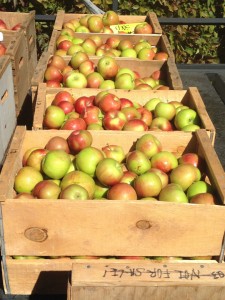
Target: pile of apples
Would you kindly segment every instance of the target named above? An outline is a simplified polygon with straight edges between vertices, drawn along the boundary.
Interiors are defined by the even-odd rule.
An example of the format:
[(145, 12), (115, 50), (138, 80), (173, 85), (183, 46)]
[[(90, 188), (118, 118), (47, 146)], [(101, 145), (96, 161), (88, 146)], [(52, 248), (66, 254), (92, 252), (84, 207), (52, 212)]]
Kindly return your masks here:
[(49, 106), (46, 108), (43, 120), (43, 125), (44, 129), (56, 129), (79, 130), (83, 129), (94, 130), (122, 130), (143, 131), (154, 130), (171, 131), (175, 130), (190, 131), (197, 131), (200, 127), (200, 118), (196, 111), (178, 101), (165, 102), (159, 98), (154, 98), (150, 99), (143, 105), (125, 98), (120, 98), (111, 91), (106, 90), (99, 92), (95, 95), (89, 96), (82, 96), (75, 98), (69, 91), (64, 90), (57, 92)]
[(93, 138), (89, 130), (77, 130), (69, 133), (67, 139), (56, 135), (49, 139), (47, 143), (43, 148), (35, 147), (30, 148), (24, 153), (22, 162), (23, 166), (15, 176), (14, 187), (17, 194), (16, 198), (62, 199), (81, 200), (95, 199), (122, 200), (139, 200), (162, 201), (182, 203), (202, 203), (215, 204), (214, 188), (204, 179), (204, 173), (203, 160), (195, 153), (186, 153), (178, 157), (172, 152), (163, 150), (161, 143), (157, 137), (149, 133), (144, 134), (137, 139), (127, 154), (120, 144), (106, 144), (102, 148), (92, 147)]
[(80, 51), (87, 53), (89, 55), (97, 56), (110, 55), (114, 57), (118, 57), (137, 58), (143, 60), (164, 60), (164, 61), (168, 59), (168, 55), (165, 51), (160, 51), (156, 46), (152, 46), (149, 41), (143, 38), (136, 42), (134, 42), (130, 39), (126, 38), (122, 38), (117, 35), (113, 35), (109, 37), (104, 41), (102, 35), (90, 35), (87, 37), (82, 38), (78, 36), (74, 33), (67, 30), (69, 29), (63, 29), (60, 35), (57, 39), (56, 44), (56, 50), (55, 54), (62, 56), (68, 55), (71, 56)]
[(58, 55), (54, 55), (49, 59), (44, 75), (44, 80), (48, 87), (63, 87), (61, 86), (72, 88), (89, 88), (112, 89), (118, 89), (131, 90), (135, 89), (142, 90), (150, 90), (155, 89), (159, 90), (164, 89), (169, 89), (164, 80), (164, 74), (160, 70), (154, 71), (151, 75), (143, 77), (136, 71), (129, 67), (120, 67), (119, 62), (113, 57), (107, 55), (100, 57), (98, 61), (93, 62), (86, 53), (79, 51), (72, 56), (69, 63), (62, 57)]
[[(63, 27), (64, 28), (68, 28), (75, 32), (84, 33), (108, 33), (113, 34), (114, 32), (112, 28), (109, 26), (121, 24), (125, 24), (127, 23), (122, 20), (121, 21), (119, 15), (115, 12), (110, 10), (101, 15), (90, 15), (88, 14), (83, 16), (79, 19), (72, 19), (67, 22), (64, 22)], [(134, 31), (129, 33), (140, 34), (151, 34), (153, 33), (153, 29), (151, 25), (147, 22), (143, 22), (138, 24), (134, 27)], [(125, 33), (127, 32), (121, 31), (118, 33)]]

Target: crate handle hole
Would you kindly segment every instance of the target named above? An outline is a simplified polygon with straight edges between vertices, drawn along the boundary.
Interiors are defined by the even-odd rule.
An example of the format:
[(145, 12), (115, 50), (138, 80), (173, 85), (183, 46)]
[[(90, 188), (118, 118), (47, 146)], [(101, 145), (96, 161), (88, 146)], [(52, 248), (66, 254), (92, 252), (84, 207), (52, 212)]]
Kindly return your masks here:
[(136, 223), (136, 227), (143, 230), (150, 229), (152, 226), (148, 220), (140, 220)]
[(31, 228), (26, 229), (24, 233), (25, 237), (30, 240), (36, 242), (44, 242), (48, 237), (47, 230), (42, 228), (35, 227), (31, 227)]
[(31, 35), (29, 39), (29, 45), (33, 45), (32, 44), (34, 40), (34, 37)]
[(8, 96), (9, 94), (7, 89), (2, 96), (0, 100), (1, 105), (2, 103), (3, 105), (4, 101), (5, 103), (8, 98)]
[(24, 58), (22, 57), (21, 56), (19, 63), (19, 69), (21, 69), (21, 67), (22, 67), (24, 62)]

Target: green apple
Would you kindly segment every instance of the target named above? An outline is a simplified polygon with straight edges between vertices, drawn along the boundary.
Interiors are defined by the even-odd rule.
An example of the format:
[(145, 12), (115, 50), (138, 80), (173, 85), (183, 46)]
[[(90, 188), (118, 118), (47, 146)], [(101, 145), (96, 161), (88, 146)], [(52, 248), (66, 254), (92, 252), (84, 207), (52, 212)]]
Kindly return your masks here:
[(158, 196), (162, 189), (162, 183), (159, 177), (156, 173), (147, 172), (143, 174), (142, 174), (136, 178), (135, 177), (133, 185), (138, 197), (139, 198), (154, 197)]
[(173, 104), (168, 103), (164, 102), (159, 102), (156, 106), (154, 111), (154, 115), (157, 117), (163, 117), (170, 121), (171, 120), (173, 119), (176, 113), (176, 110)]
[(182, 203), (188, 203), (188, 199), (185, 193), (180, 185), (175, 183), (171, 183), (162, 189), (159, 195), (159, 201), (173, 202)]
[(153, 98), (149, 100), (145, 103), (144, 108), (148, 109), (150, 111), (154, 111), (157, 104), (163, 101), (159, 98)]
[(43, 176), (42, 175), (38, 170), (34, 168), (29, 166), (26, 166), (20, 169), (15, 177), (14, 186), (15, 191), (18, 193), (31, 193), (37, 183), (41, 182), (43, 180)]
[(101, 83), (99, 88), (102, 89), (115, 89), (115, 82), (112, 80), (107, 79), (109, 80), (105, 80)]
[(138, 175), (144, 174), (146, 172), (151, 168), (151, 163), (147, 156), (142, 152), (138, 150), (135, 150), (129, 153), (128, 154), (126, 158), (126, 166), (129, 171), (133, 172)]
[(130, 68), (122, 67), (124, 68), (120, 68), (117, 73), (116, 78), (116, 79), (121, 75), (126, 73), (127, 75), (127, 73), (131, 75), (133, 80), (135, 79), (135, 74)]
[(133, 90), (135, 86), (135, 83), (133, 78), (131, 77), (133, 76), (127, 73), (123, 73), (125, 74), (122, 74), (116, 78), (115, 83), (115, 87), (116, 89)]
[(187, 195), (188, 199), (190, 199), (196, 195), (202, 193), (213, 193), (213, 187), (208, 183), (204, 181), (200, 180), (200, 181), (195, 182), (191, 184), (189, 188), (187, 190)]
[(174, 121), (174, 123), (177, 129), (182, 130), (182, 128), (188, 125), (194, 124), (195, 125), (200, 125), (200, 119), (196, 111), (190, 108), (186, 109), (184, 109), (179, 111), (176, 115)]
[(50, 150), (45, 156), (42, 161), (42, 171), (49, 177), (53, 179), (61, 179), (67, 172), (70, 167), (71, 163), (71, 159), (69, 154), (62, 150)]
[(130, 48), (123, 50), (120, 55), (122, 57), (137, 58), (137, 54), (135, 50), (133, 49), (128, 49)]

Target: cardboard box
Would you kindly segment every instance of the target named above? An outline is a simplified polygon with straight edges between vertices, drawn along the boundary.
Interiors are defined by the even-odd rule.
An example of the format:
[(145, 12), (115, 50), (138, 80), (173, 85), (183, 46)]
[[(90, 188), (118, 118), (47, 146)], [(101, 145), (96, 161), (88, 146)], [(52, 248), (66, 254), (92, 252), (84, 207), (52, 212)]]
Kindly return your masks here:
[(198, 299), (196, 300), (209, 299), (220, 300), (224, 298), (225, 294), (224, 277), (225, 271), (224, 264), (213, 261), (169, 261), (160, 262), (152, 260), (104, 260), (89, 260), (77, 261), (73, 264), (72, 275), (68, 283), (67, 300), (79, 300), (84, 299), (88, 300), (101, 299), (147, 300), (150, 299), (158, 300), (165, 299), (171, 300), (176, 299)]
[[(175, 61), (175, 57), (172, 49), (168, 39), (166, 35), (157, 34), (149, 35), (138, 35), (122, 34), (124, 35), (118, 34), (114, 34), (113, 36), (117, 37), (121, 40), (131, 40), (134, 44), (140, 41), (140, 40), (144, 40), (148, 41), (151, 45), (152, 46), (157, 47), (158, 51), (162, 51), (167, 53), (169, 57), (174, 59)], [(57, 30), (53, 30), (52, 33), (51, 38), (49, 43), (48, 52), (53, 55), (57, 49), (56, 44), (56, 42), (61, 32)], [(104, 34), (98, 33), (98, 34), (102, 39), (103, 43), (105, 43), (108, 38), (112, 36), (113, 35), (112, 34)], [(78, 37), (84, 40), (92, 35), (94, 35), (90, 33), (80, 33), (79, 32)], [(138, 61), (140, 60), (138, 59), (133, 59)]]
[[(163, 149), (174, 152), (178, 156), (184, 152), (193, 151), (199, 154), (205, 161), (205, 171), (211, 184), (216, 189), (217, 201), (222, 205), (208, 205), (173, 203), (141, 200), (137, 201), (93, 200), (80, 201), (66, 200), (22, 199), (14, 199), (15, 193), (13, 188), (15, 175), (22, 166), (22, 157), (25, 151), (33, 146), (42, 147), (55, 134), (65, 137), (69, 135), (70, 131), (26, 131), (24, 127), (17, 127), (0, 178), (0, 193), (3, 232), (1, 236), (2, 264), (5, 292), (14, 294), (49, 293), (57, 294), (66, 292), (67, 281), (74, 261), (70, 256), (180, 256), (184, 257), (203, 256), (219, 256), (221, 252), (221, 247), (224, 234), (225, 203), (225, 178), (224, 171), (207, 135), (206, 130), (200, 130), (194, 133), (172, 132), (155, 132), (155, 136), (161, 141)], [(100, 147), (113, 142), (123, 146), (126, 153), (143, 133), (131, 132), (103, 132), (93, 132), (93, 146)], [(40, 256), (47, 259), (12, 259), (12, 256)]]
[[(199, 92), (196, 87), (191, 87), (186, 90), (168, 90), (142, 91), (142, 95), (140, 98), (140, 92), (137, 90), (130, 91), (120, 90), (108, 90), (120, 98), (127, 98), (132, 101), (143, 105), (152, 98), (159, 98), (166, 102), (173, 101), (171, 100), (180, 102), (184, 105), (186, 105), (195, 110), (196, 110), (201, 120), (201, 128), (206, 129), (213, 144), (214, 144), (216, 131), (214, 126), (207, 112), (206, 108)], [(43, 129), (43, 119), (46, 108), (51, 104), (56, 94), (61, 91), (66, 90), (70, 92), (74, 96), (75, 100), (81, 96), (89, 96), (96, 95), (102, 90), (98, 89), (81, 89), (51, 88), (47, 88), (45, 83), (41, 83), (38, 88), (36, 104), (34, 113), (33, 124), (33, 130)]]
[(21, 32), (16, 32), (13, 34), (4, 32), (4, 39), (2, 43), (6, 46), (6, 55), (10, 56), (12, 67), (13, 73), (14, 93), (15, 100), (16, 112), (18, 116), (20, 112), (26, 97), (29, 91), (30, 87), (28, 72), (29, 66), (28, 55), (28, 51), (26, 45), (26, 40), (24, 34)]
[(14, 93), (13, 82), (12, 67), (10, 57), (5, 55), (6, 56), (0, 57), (0, 171), (1, 169), (6, 155), (7, 149), (16, 126), (16, 115), (15, 104)]
[(8, 29), (6, 30), (2, 29), (0, 30), (4, 33), (2, 34), (7, 34), (14, 35), (16, 32), (10, 29), (14, 26), (20, 23), (22, 25), (20, 30), (19, 28), (19, 32), (22, 32), (26, 40), (25, 43), (28, 50), (28, 57), (29, 67), (27, 71), (29, 73), (23, 73), (30, 78), (29, 79), (29, 84), (30, 82), (37, 64), (37, 49), (36, 42), (37, 38), (36, 37), (35, 16), (35, 11), (31, 11), (27, 13), (17, 12), (6, 12), (0, 11), (0, 19), (2, 19), (6, 24)]
[[(147, 22), (152, 25), (153, 29), (153, 33), (158, 34), (162, 34), (162, 29), (160, 25), (157, 17), (155, 13), (151, 11), (146, 14), (146, 16), (130, 15), (120, 15), (119, 17), (120, 21), (124, 21), (128, 24), (132, 23), (136, 23)], [(70, 21), (70, 20), (75, 19), (79, 20), (82, 17), (86, 15), (84, 14), (66, 14), (64, 10), (59, 10), (57, 13), (55, 23), (53, 28), (56, 30), (62, 30), (63, 26), (63, 23)], [(98, 15), (101, 16), (103, 15)]]

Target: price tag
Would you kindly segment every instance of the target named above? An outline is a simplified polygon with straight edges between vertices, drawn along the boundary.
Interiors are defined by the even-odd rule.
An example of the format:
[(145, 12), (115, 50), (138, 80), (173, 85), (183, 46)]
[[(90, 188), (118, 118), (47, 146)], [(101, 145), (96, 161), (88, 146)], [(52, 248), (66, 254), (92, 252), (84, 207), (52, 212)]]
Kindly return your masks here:
[(1, 43), (4, 39), (3, 34), (4, 33), (0, 32), (0, 41)]
[(134, 33), (134, 28), (139, 24), (143, 24), (146, 22), (141, 22), (143, 23), (135, 23), (125, 24), (111, 25), (110, 27), (113, 31), (115, 33), (123, 32), (129, 34)]

